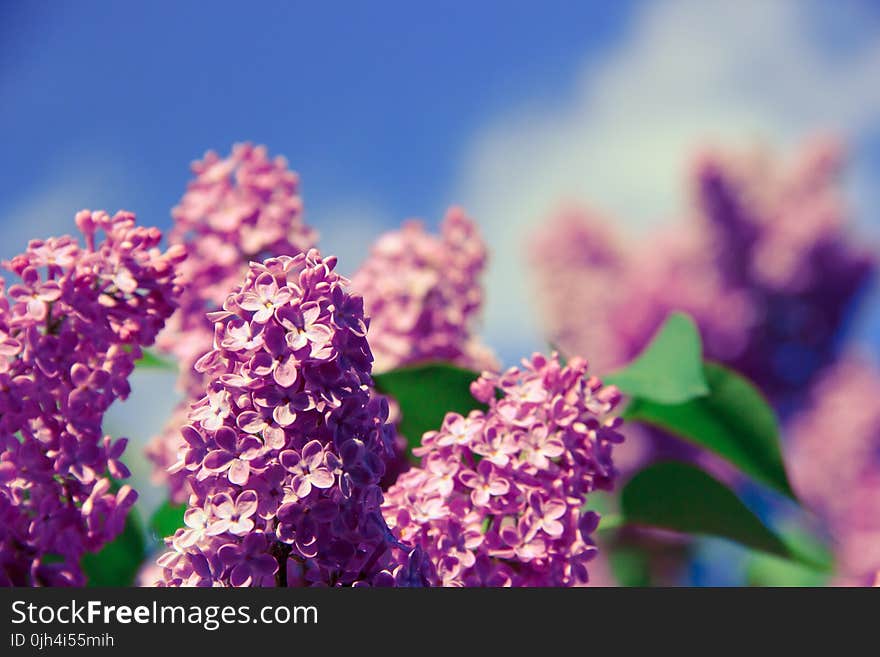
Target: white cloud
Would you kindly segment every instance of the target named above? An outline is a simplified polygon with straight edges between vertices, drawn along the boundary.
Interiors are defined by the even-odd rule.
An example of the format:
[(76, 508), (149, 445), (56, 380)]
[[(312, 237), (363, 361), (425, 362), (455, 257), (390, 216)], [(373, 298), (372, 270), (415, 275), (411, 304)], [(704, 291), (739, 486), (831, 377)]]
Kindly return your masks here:
[(599, 61), (588, 62), (568, 99), (526, 108), (492, 122), (467, 150), (457, 195), (483, 226), (494, 253), (488, 279), (487, 338), (507, 356), (543, 346), (532, 313), (527, 276), (522, 260), (526, 235), (564, 201), (577, 200), (601, 208), (633, 229), (668, 218), (684, 206), (683, 174), (693, 147), (708, 141), (766, 137), (784, 146), (816, 130), (835, 130), (850, 138), (877, 126), (880, 109), (880, 36), (859, 34), (842, 48), (816, 35), (827, 8), (802, 2), (680, 0), (646, 5), (635, 17), (626, 35)]

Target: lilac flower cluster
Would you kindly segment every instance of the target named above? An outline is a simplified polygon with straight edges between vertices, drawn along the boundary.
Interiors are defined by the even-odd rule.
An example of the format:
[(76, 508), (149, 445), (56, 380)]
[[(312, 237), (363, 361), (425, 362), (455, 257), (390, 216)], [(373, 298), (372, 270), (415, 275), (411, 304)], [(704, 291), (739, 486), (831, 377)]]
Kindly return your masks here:
[(4, 295), (0, 284), (0, 542), (0, 585), (82, 585), (85, 581), (79, 563), (83, 553), (96, 551), (118, 534), (137, 495), (127, 484), (114, 493), (110, 479), (125, 479), (130, 473), (120, 459), (127, 441), (103, 435), (102, 419), (113, 400), (129, 395), (128, 378), (144, 346), (151, 345), (175, 308), (179, 289), (176, 270), (185, 256), (183, 249), (174, 246), (163, 254), (158, 247), (162, 234), (156, 229), (136, 226), (134, 215), (123, 211), (113, 215), (85, 210), (76, 214), (76, 223), (85, 238), (84, 246), (71, 236), (30, 241), (27, 250), (2, 266), (19, 279)]
[[(486, 264), (487, 249), (475, 223), (458, 207), (448, 209), (438, 236), (429, 234), (419, 220), (409, 220), (401, 229), (383, 234), (373, 246), (369, 257), (352, 278), (353, 288), (364, 296), (371, 322), (369, 340), (375, 359), (374, 372), (379, 373), (395, 368), (432, 361), (452, 362), (473, 370), (498, 369), (497, 360), (489, 348), (480, 342), (475, 332), (483, 301), (482, 287), (479, 279)], [(382, 483), (385, 489), (409, 468), (406, 438), (396, 433), (394, 441), (394, 456), (386, 462), (386, 476)], [(396, 426), (400, 420), (400, 412), (395, 400), (388, 398), (391, 422)]]
[(415, 363), (435, 360), (455, 363), (478, 370), (495, 368), (497, 364), (493, 354), (473, 335), (484, 298), (479, 278), (486, 264), (486, 248), (476, 226), (460, 208), (451, 208), (443, 219), (440, 236), (429, 235), (420, 221), (407, 221), (401, 229), (383, 234), (372, 247), (370, 256), (352, 278), (353, 288), (365, 298), (371, 322), (369, 340), (375, 359), (375, 371), (380, 372)]
[(449, 412), (439, 431), (426, 433), (416, 453), (422, 457), (421, 466), (406, 472), (388, 492), (383, 509), (389, 525), (400, 540), (420, 547), (436, 569), (435, 584), (450, 586), (572, 586), (587, 582), (587, 562), (596, 554), (592, 536), (600, 520), (596, 513), (582, 511), (586, 496), (593, 490), (610, 488), (617, 474), (612, 462), (612, 447), (623, 439), (618, 432), (620, 419), (607, 416), (619, 401), (619, 392), (594, 378), (585, 378), (587, 363), (578, 357), (563, 367), (555, 355), (549, 358), (536, 354), (520, 368), (512, 368), (501, 374), (484, 374), (471, 386), (475, 398), (489, 405), (488, 411), (473, 411), (466, 417)]
[(213, 327), (206, 314), (219, 309), (231, 290), (236, 289), (247, 272), (248, 263), (280, 255), (296, 255), (316, 246), (317, 233), (302, 221), (302, 206), (298, 191), (298, 177), (280, 156), (270, 160), (265, 147), (244, 143), (234, 146), (230, 155), (224, 159), (212, 151), (191, 166), (195, 175), (181, 201), (172, 211), (174, 226), (169, 236), (169, 243), (185, 248), (188, 256), (181, 270), (183, 289), (180, 308), (158, 339), (158, 348), (177, 357), (180, 370), (178, 386), (185, 396), (162, 433), (151, 441), (147, 453), (155, 465), (154, 480), (169, 484), (173, 500), (183, 502), (187, 494), (182, 475), (169, 475), (167, 470), (177, 459), (178, 452), (185, 447), (180, 438), (179, 427), (183, 424), (189, 405), (204, 395), (206, 379), (194, 369), (194, 362), (212, 347)]
[(701, 328), (707, 356), (725, 362), (750, 377), (783, 411), (793, 404), (817, 371), (833, 360), (846, 311), (876, 266), (868, 252), (846, 234), (847, 212), (836, 180), (843, 164), (839, 149), (832, 141), (811, 142), (792, 162), (779, 162), (762, 150), (744, 155), (707, 153), (700, 157), (692, 178), (696, 207), (686, 225), (622, 249), (608, 228), (608, 222), (583, 212), (569, 212), (543, 231), (537, 240), (533, 258), (550, 338), (566, 352), (602, 355), (602, 369), (621, 365), (638, 353), (671, 310), (689, 311)]
[(795, 488), (802, 500), (819, 515), (834, 540), (839, 583), (865, 584), (880, 567), (880, 421), (880, 370), (863, 358), (850, 354), (824, 373), (812, 390), (809, 406), (793, 418), (786, 458)]
[(854, 299), (876, 270), (876, 260), (871, 251), (847, 233), (848, 212), (839, 182), (844, 160), (841, 146), (831, 139), (817, 139), (807, 143), (791, 162), (779, 162), (766, 152), (705, 154), (697, 163), (693, 184), (701, 213), (708, 225), (716, 267), (725, 285), (745, 292), (752, 309), (753, 323), (743, 348), (734, 357), (731, 364), (756, 382), (785, 411), (799, 399), (815, 375), (838, 356), (838, 337)]
[(323, 259), (315, 249), (295, 257), (282, 256), (251, 264), (242, 287), (228, 296), (221, 310), (209, 315), (214, 323), (214, 347), (197, 361), (195, 368), (209, 380), (206, 394), (193, 406), (181, 434), (187, 446), (173, 470), (186, 471), (191, 493), (184, 527), (166, 540), (170, 549), (160, 557), (165, 585), (267, 586), (272, 585), (385, 585), (422, 583), (423, 559), (418, 551), (400, 557), (401, 546), (390, 533), (381, 513), (382, 493), (378, 486), (390, 448), (391, 428), (387, 423), (388, 405), (370, 394), (372, 355), (366, 339), (367, 328), (362, 299), (346, 291), (348, 281), (334, 272), (335, 258)]
[[(316, 246), (317, 233), (302, 221), (302, 203), (298, 193), (299, 179), (281, 156), (270, 160), (265, 147), (242, 143), (234, 146), (230, 155), (224, 159), (211, 150), (191, 167), (195, 176), (178, 205), (172, 211), (174, 226), (169, 235), (169, 243), (183, 245), (188, 256), (181, 273), (184, 287), (180, 311), (173, 317), (169, 327), (160, 337), (159, 346), (178, 357), (184, 374), (191, 373), (194, 361), (210, 348), (213, 328), (205, 313), (218, 309), (232, 290), (236, 289), (246, 272), (249, 263), (278, 255), (295, 255)], [(196, 376), (191, 388), (183, 382), (185, 390), (200, 396), (204, 390), (203, 382)]]

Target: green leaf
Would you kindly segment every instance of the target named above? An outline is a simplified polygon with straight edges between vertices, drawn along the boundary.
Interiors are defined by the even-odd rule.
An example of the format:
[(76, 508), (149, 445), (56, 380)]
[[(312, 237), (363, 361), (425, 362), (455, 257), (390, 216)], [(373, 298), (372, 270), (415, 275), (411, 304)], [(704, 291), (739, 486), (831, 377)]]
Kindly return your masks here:
[(87, 579), (87, 587), (125, 587), (133, 585), (136, 576), (146, 556), (146, 551), (143, 525), (135, 509), (128, 514), (123, 532), (113, 541), (104, 546), (98, 553), (85, 553), (81, 563)]
[(602, 377), (604, 381), (615, 385), (626, 395), (663, 404), (678, 404), (709, 393), (702, 366), (702, 346), (698, 330), (694, 322), (688, 315), (681, 313), (671, 313), (647, 346), (636, 359), (622, 369)]
[(829, 576), (828, 572), (822, 572), (793, 561), (761, 553), (755, 553), (750, 556), (746, 566), (746, 580), (749, 586), (770, 587), (822, 587), (828, 584)]
[(821, 570), (822, 565), (802, 554), (795, 553), (783, 539), (770, 529), (726, 486), (695, 466), (678, 462), (662, 462), (647, 467), (635, 475), (623, 489), (621, 497), (622, 513), (628, 523), (662, 528), (685, 533), (720, 537), (736, 542), (746, 547), (790, 560), (796, 560)]
[(613, 577), (620, 587), (646, 587), (651, 585), (651, 571), (650, 556), (645, 549), (637, 545), (623, 545), (614, 547), (607, 552), (608, 563)]
[(432, 430), (438, 430), (447, 412), (456, 412), (466, 416), (473, 409), (485, 410), (486, 406), (474, 399), (470, 392), (470, 384), (479, 377), (478, 373), (445, 363), (429, 363), (395, 370), (373, 376), (377, 391), (396, 399), (401, 411), (400, 433), (406, 437), (410, 448), (420, 446), (423, 433)]
[(135, 362), (135, 367), (143, 369), (159, 369), (172, 371), (176, 371), (177, 369), (176, 365), (172, 362), (161, 358), (151, 351), (143, 350), (142, 357)]
[(149, 526), (151, 532), (157, 540), (173, 535), (177, 529), (184, 526), (183, 517), (187, 508), (187, 504), (174, 504), (170, 500), (166, 500), (154, 513), (150, 519)]
[(620, 514), (604, 514), (600, 516), (600, 522), (597, 531), (602, 532), (612, 531), (620, 528), (625, 525), (625, 520)]
[(780, 449), (778, 424), (774, 412), (758, 390), (746, 379), (733, 371), (715, 363), (706, 363), (704, 368), (710, 391), (709, 395), (680, 404), (665, 405), (639, 398), (633, 400), (624, 413), (624, 418), (630, 421), (639, 421), (662, 429), (692, 443), (705, 448), (724, 458), (748, 475), (795, 499), (784, 466)]
[[(746, 563), (746, 581), (751, 586), (776, 587), (818, 587), (827, 585), (830, 576), (834, 569), (834, 557), (826, 545), (806, 529), (805, 525), (789, 517), (780, 528), (780, 535), (793, 553), (800, 555), (800, 563), (761, 553), (751, 553)], [(802, 563), (815, 563), (817, 567), (807, 567)]]

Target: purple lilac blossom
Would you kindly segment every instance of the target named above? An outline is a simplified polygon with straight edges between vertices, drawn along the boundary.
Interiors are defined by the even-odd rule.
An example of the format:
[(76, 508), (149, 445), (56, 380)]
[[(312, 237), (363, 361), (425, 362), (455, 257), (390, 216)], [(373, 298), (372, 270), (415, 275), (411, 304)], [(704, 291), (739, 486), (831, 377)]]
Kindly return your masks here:
[(700, 327), (707, 357), (726, 363), (754, 381), (783, 413), (795, 405), (815, 373), (834, 359), (847, 310), (868, 281), (876, 264), (868, 251), (847, 233), (848, 214), (838, 180), (844, 162), (838, 144), (829, 140), (815, 140), (789, 161), (779, 160), (763, 149), (739, 153), (705, 152), (697, 160), (691, 182), (696, 205), (683, 225), (624, 247), (610, 228), (610, 221), (581, 210), (569, 210), (540, 233), (532, 257), (549, 338), (566, 353), (588, 353), (601, 355), (600, 372), (625, 364), (642, 349), (671, 310), (690, 312)]
[(243, 285), (227, 297), (222, 309), (209, 315), (214, 323), (214, 347), (197, 360), (195, 367), (208, 381), (206, 394), (192, 407), (181, 435), (187, 446), (172, 469), (186, 472), (190, 494), (184, 527), (165, 540), (169, 549), (158, 560), (164, 571), (161, 584), (175, 586), (411, 585), (424, 583), (427, 566), (419, 550), (408, 551), (391, 534), (381, 514), (382, 493), (379, 484), (392, 443), (387, 403), (371, 394), (371, 355), (362, 298), (347, 292), (348, 281), (335, 272), (336, 258), (322, 258), (314, 248), (307, 253), (251, 263)]
[(120, 460), (127, 439), (114, 440), (102, 432), (103, 415), (114, 400), (127, 398), (130, 390), (127, 380), (143, 347), (152, 344), (176, 306), (179, 288), (176, 271), (186, 254), (179, 246), (160, 252), (161, 231), (136, 225), (133, 214), (80, 211), (75, 222), (85, 238), (83, 246), (72, 236), (30, 241), (27, 250), (2, 266), (19, 279), (4, 296), (0, 280), (0, 522), (0, 585), (82, 585), (85, 577), (79, 565), (83, 553), (96, 551), (119, 534), (137, 495), (127, 484), (113, 492), (111, 480), (126, 479), (130, 472)]
[(599, 215), (577, 208), (566, 208), (536, 237), (532, 260), (540, 294), (538, 298), (549, 339), (566, 353), (597, 353), (592, 365), (601, 371), (609, 371), (628, 362), (642, 350), (670, 312), (680, 310), (690, 313), (700, 326), (708, 351), (727, 353), (741, 347), (742, 337), (751, 322), (750, 309), (745, 298), (736, 291), (726, 289), (712, 266), (704, 236), (698, 231), (665, 231), (628, 248), (612, 230), (613, 222)]
[[(419, 220), (406, 221), (401, 229), (382, 234), (372, 247), (369, 257), (352, 278), (352, 287), (364, 297), (370, 319), (369, 342), (375, 358), (374, 373), (381, 373), (392, 369), (433, 361), (449, 362), (478, 371), (498, 368), (498, 362), (491, 350), (477, 339), (476, 331), (483, 302), (483, 290), (480, 280), (487, 258), (487, 249), (475, 223), (458, 207), (449, 209), (441, 225), (439, 236), (430, 234)], [(395, 437), (395, 455), (387, 462), (383, 488), (394, 482), (409, 467), (406, 439), (398, 433)], [(391, 422), (396, 426), (400, 419), (400, 412), (395, 400), (388, 398)]]
[[(707, 151), (696, 159), (691, 178), (693, 207), (679, 226), (656, 233), (641, 242), (624, 241), (614, 229), (612, 220), (579, 208), (566, 209), (533, 241), (532, 259), (548, 338), (566, 353), (594, 353), (596, 371), (607, 372), (632, 360), (644, 347), (668, 314), (678, 309), (689, 313), (699, 325), (706, 356), (740, 370), (758, 385), (785, 419), (804, 401), (804, 395), (819, 370), (835, 360), (847, 317), (877, 267), (871, 254), (849, 232), (849, 215), (839, 181), (844, 162), (839, 145), (824, 138), (807, 143), (792, 159), (782, 161), (764, 148), (741, 152)], [(629, 426), (626, 441), (615, 460), (622, 471), (631, 472), (646, 462), (664, 458), (696, 460), (726, 480), (737, 477), (723, 462), (659, 431)]]
[(711, 233), (716, 266), (726, 285), (744, 291), (752, 308), (753, 321), (744, 347), (729, 358), (730, 364), (756, 382), (784, 414), (799, 402), (817, 372), (828, 365), (838, 356), (840, 334), (851, 306), (876, 269), (876, 261), (869, 248), (848, 233), (850, 215), (840, 182), (845, 160), (841, 144), (825, 137), (808, 141), (790, 161), (781, 161), (764, 149), (741, 153), (704, 153), (696, 164), (693, 183), (700, 211)]
[(383, 510), (389, 525), (401, 541), (417, 545), (437, 570), (435, 584), (446, 586), (574, 586), (588, 582), (587, 564), (596, 553), (592, 537), (600, 516), (582, 509), (590, 491), (611, 488), (616, 476), (611, 449), (622, 440), (619, 418), (608, 416), (620, 399), (618, 391), (593, 377), (586, 378), (587, 362), (576, 357), (563, 367), (555, 354), (548, 358), (537, 353), (520, 368), (512, 368), (501, 374), (484, 373), (472, 386), (473, 396), (490, 407), (486, 412), (475, 410), (465, 417), (455, 413), (447, 414), (439, 431), (427, 432), (417, 453), (422, 464), (408, 471), (388, 490)]
[(420, 362), (444, 361), (480, 371), (497, 368), (497, 361), (489, 349), (478, 340), (475, 334), (483, 301), (483, 291), (479, 280), (486, 263), (486, 248), (475, 223), (458, 207), (448, 211), (441, 225), (440, 235), (429, 235), (420, 221), (410, 219), (401, 229), (383, 234), (373, 246), (369, 257), (352, 278), (352, 287), (364, 297), (371, 320), (369, 339), (375, 358), (376, 373)]
[(819, 516), (832, 538), (837, 562), (838, 583), (865, 584), (880, 567), (880, 433), (880, 370), (864, 358), (848, 355), (826, 371), (811, 391), (809, 405), (791, 420), (786, 459), (794, 487), (801, 499)]
[(178, 452), (185, 448), (178, 431), (190, 405), (205, 393), (206, 379), (194, 369), (194, 362), (212, 347), (213, 327), (206, 314), (219, 309), (230, 292), (236, 289), (247, 272), (249, 262), (281, 255), (294, 256), (316, 246), (317, 232), (303, 222), (298, 175), (288, 169), (286, 161), (280, 157), (270, 159), (265, 147), (242, 143), (234, 146), (230, 155), (224, 158), (212, 151), (191, 166), (195, 176), (178, 205), (172, 211), (174, 223), (168, 242), (185, 248), (188, 256), (183, 266), (181, 307), (172, 317), (157, 343), (161, 350), (175, 356), (179, 364), (178, 387), (185, 396), (162, 432), (151, 441), (146, 452), (155, 465), (154, 481), (169, 484), (172, 499), (183, 503), (187, 495), (182, 475), (169, 475), (167, 470), (177, 459)]

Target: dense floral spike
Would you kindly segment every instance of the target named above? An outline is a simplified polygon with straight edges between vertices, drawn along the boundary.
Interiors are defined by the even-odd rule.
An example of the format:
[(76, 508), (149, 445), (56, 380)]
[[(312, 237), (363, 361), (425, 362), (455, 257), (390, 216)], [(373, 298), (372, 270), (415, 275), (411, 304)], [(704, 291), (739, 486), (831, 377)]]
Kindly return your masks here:
[(500, 375), (486, 373), (471, 386), (475, 397), (490, 406), (488, 412), (473, 411), (467, 418), (450, 412), (439, 431), (426, 433), (417, 454), (422, 457), (421, 466), (404, 473), (387, 494), (383, 510), (389, 525), (401, 540), (420, 547), (436, 568), (436, 583), (447, 586), (572, 586), (587, 582), (587, 563), (595, 554), (592, 535), (599, 521), (597, 513), (581, 511), (586, 497), (593, 490), (610, 488), (616, 475), (611, 456), (613, 446), (621, 441), (619, 419), (607, 416), (620, 399), (617, 389), (603, 386), (597, 378), (585, 378), (587, 363), (578, 357), (563, 367), (555, 355), (549, 358), (536, 354), (519, 369), (514, 367)]
[[(210, 349), (213, 328), (205, 313), (218, 309), (231, 291), (237, 288), (247, 271), (248, 263), (279, 255), (295, 255), (316, 246), (317, 232), (302, 222), (302, 204), (298, 192), (298, 175), (287, 168), (287, 164), (283, 157), (269, 158), (265, 147), (245, 143), (235, 145), (229, 157), (223, 158), (213, 151), (191, 166), (195, 175), (181, 201), (172, 211), (174, 226), (169, 236), (169, 243), (185, 246), (188, 256), (182, 270), (183, 294), (180, 310), (160, 338), (159, 346), (181, 360), (183, 373), (191, 372), (195, 360)], [(195, 376), (192, 393), (200, 396), (204, 390), (201, 379)]]
[[(841, 165), (838, 148), (828, 141), (809, 145), (791, 164), (777, 162), (762, 151), (742, 156), (704, 154), (695, 168), (693, 182), (698, 209), (687, 225), (623, 249), (610, 237), (605, 221), (588, 215), (568, 213), (543, 231), (533, 253), (550, 338), (566, 352), (600, 354), (603, 369), (623, 364), (639, 352), (671, 310), (684, 310), (693, 315), (700, 327), (708, 356), (726, 363), (750, 377), (784, 411), (809, 382), (811, 376), (833, 358), (846, 309), (869, 278), (874, 264), (868, 253), (846, 235), (846, 213), (836, 181)], [(580, 321), (585, 315), (595, 319), (589, 322)]]
[(810, 406), (792, 419), (787, 460), (795, 489), (803, 501), (820, 515), (834, 540), (840, 583), (864, 584), (880, 566), (880, 429), (880, 371), (863, 358), (848, 356), (826, 372), (811, 392)]
[[(452, 362), (473, 370), (497, 369), (498, 363), (492, 351), (480, 342), (475, 333), (483, 301), (483, 293), (480, 278), (486, 263), (487, 250), (476, 225), (459, 207), (449, 209), (442, 223), (440, 236), (427, 233), (421, 221), (409, 220), (401, 229), (383, 234), (373, 246), (369, 257), (352, 278), (353, 288), (364, 297), (370, 319), (369, 341), (375, 359), (374, 372), (379, 373), (392, 369), (430, 361)], [(386, 464), (385, 488), (409, 467), (406, 438), (398, 434), (395, 438), (395, 454)], [(394, 399), (389, 399), (391, 420), (396, 426), (401, 415)]]
[(415, 220), (407, 221), (401, 229), (384, 234), (373, 246), (369, 258), (352, 278), (353, 288), (365, 298), (371, 322), (369, 340), (375, 359), (375, 371), (380, 372), (415, 363), (435, 360), (455, 363), (478, 370), (497, 367), (497, 362), (487, 347), (479, 343), (474, 333), (482, 306), (483, 294), (479, 280), (486, 263), (486, 248), (476, 226), (460, 208), (451, 208), (444, 219), (439, 237), (427, 233), (422, 223)]
[(367, 326), (361, 298), (346, 291), (348, 281), (334, 272), (335, 258), (323, 259), (315, 249), (295, 257), (283, 256), (251, 264), (243, 286), (226, 299), (222, 310), (210, 315), (215, 323), (214, 347), (197, 361), (195, 368), (209, 379), (207, 393), (192, 408), (182, 434), (187, 446), (174, 468), (186, 472), (192, 491), (184, 527), (166, 540), (170, 549), (161, 558), (165, 585), (225, 585), (229, 586), (408, 584), (421, 582), (421, 554), (414, 552), (395, 568), (394, 551), (403, 549), (390, 533), (381, 513), (382, 494), (378, 486), (390, 448), (391, 428), (387, 423), (388, 405), (370, 394), (372, 355), (366, 340)]
[(124, 211), (113, 215), (85, 210), (76, 214), (76, 222), (85, 239), (83, 246), (72, 236), (31, 241), (26, 252), (3, 264), (5, 269), (20, 278), (0, 301), (0, 585), (80, 585), (84, 583), (79, 563), (83, 553), (96, 551), (119, 533), (137, 494), (127, 485), (113, 492), (110, 477), (121, 480), (130, 474), (120, 458), (127, 441), (102, 434), (103, 415), (114, 400), (129, 395), (128, 379), (143, 346), (151, 345), (174, 309), (179, 291), (175, 271), (186, 254), (179, 246), (160, 252), (161, 233), (157, 229), (135, 226), (135, 216)]
[(181, 201), (172, 211), (174, 226), (169, 236), (169, 243), (184, 246), (188, 255), (182, 269), (183, 288), (181, 306), (159, 338), (159, 348), (177, 357), (180, 369), (179, 387), (185, 396), (169, 424), (148, 446), (148, 455), (155, 464), (154, 478), (159, 482), (168, 482), (175, 501), (184, 501), (187, 495), (182, 476), (169, 476), (166, 469), (175, 462), (177, 451), (185, 447), (179, 437), (180, 418), (186, 415), (189, 404), (204, 395), (206, 379), (193, 368), (196, 359), (212, 348), (213, 326), (206, 313), (218, 310), (230, 292), (238, 287), (248, 270), (248, 263), (280, 255), (294, 256), (316, 246), (317, 233), (302, 221), (302, 206), (298, 191), (298, 177), (281, 157), (269, 158), (265, 147), (245, 143), (234, 146), (230, 155), (224, 159), (212, 151), (191, 166), (195, 175)]

